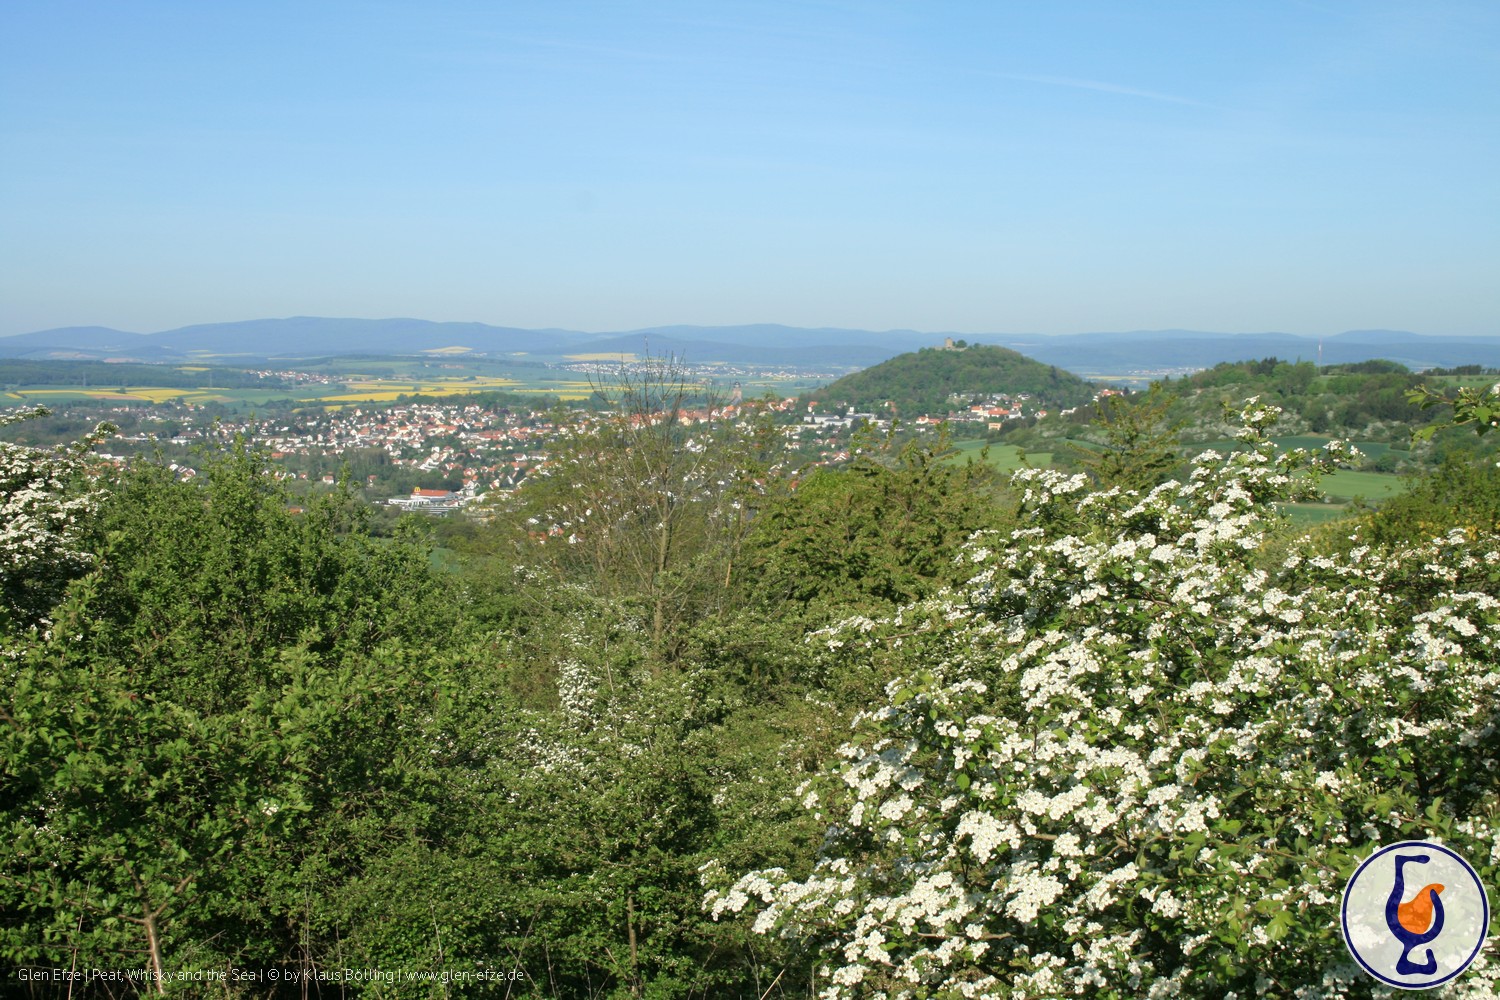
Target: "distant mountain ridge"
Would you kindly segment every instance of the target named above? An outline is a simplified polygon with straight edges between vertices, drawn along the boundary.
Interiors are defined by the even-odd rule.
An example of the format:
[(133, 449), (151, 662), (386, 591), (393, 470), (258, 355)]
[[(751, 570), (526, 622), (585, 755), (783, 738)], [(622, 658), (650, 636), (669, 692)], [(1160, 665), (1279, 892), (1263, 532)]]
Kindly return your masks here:
[(565, 351), (573, 344), (593, 339), (590, 334), (558, 330), (530, 330), (491, 326), (479, 323), (446, 323), (404, 318), (374, 320), (337, 318), (295, 317), (195, 325), (157, 333), (139, 334), (98, 327), (66, 328), (0, 338), (0, 356), (16, 356), (42, 350), (116, 352), (128, 357), (167, 356), (187, 357), (197, 353), (267, 358), (282, 356), (297, 357), (360, 353), (413, 353), (453, 346), (467, 346), (477, 351)]
[(0, 337), (0, 357), (108, 359), (169, 363), (208, 356), (245, 362), (358, 354), (415, 354), (460, 346), (478, 354), (558, 357), (573, 353), (674, 353), (690, 361), (795, 366), (868, 367), (903, 353), (941, 344), (946, 336), (1003, 347), (1085, 376), (1210, 367), (1220, 362), (1277, 356), (1289, 360), (1319, 360), (1331, 364), (1386, 358), (1416, 369), (1464, 364), (1500, 365), (1500, 337), (1427, 336), (1405, 331), (1377, 330), (1348, 331), (1321, 338), (1275, 332), (1229, 333), (1183, 330), (1100, 332), (1058, 335), (993, 334), (793, 327), (775, 324), (720, 326), (672, 325), (596, 333), (559, 329), (528, 329), (462, 322), (438, 322), (408, 318), (374, 319), (293, 317), (195, 325), (156, 333), (132, 333), (98, 326), (61, 328)]

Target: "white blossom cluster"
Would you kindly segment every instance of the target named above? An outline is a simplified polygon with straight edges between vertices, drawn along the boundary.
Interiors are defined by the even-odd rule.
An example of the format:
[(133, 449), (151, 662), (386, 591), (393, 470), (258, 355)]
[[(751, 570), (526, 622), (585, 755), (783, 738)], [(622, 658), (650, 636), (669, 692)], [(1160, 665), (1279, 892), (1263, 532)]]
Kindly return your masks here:
[[(789, 937), (825, 955), (823, 997), (1334, 997), (1374, 995), (1338, 939), (1338, 895), (1356, 863), (1378, 843), (1420, 836), (1454, 843), (1493, 886), (1500, 856), (1498, 695), (1500, 691), (1500, 538), (1454, 533), (1408, 551), (1379, 552), (1357, 545), (1346, 557), (1290, 558), (1272, 570), (1249, 564), (1275, 517), (1270, 505), (1311, 489), (1305, 470), (1338, 455), (1278, 454), (1263, 435), (1277, 412), (1253, 401), (1244, 414), (1250, 451), (1201, 455), (1187, 478), (1144, 494), (1088, 491), (1082, 479), (1044, 470), (1022, 470), (1026, 522), (1008, 539), (976, 537), (964, 557), (978, 572), (964, 591), (905, 609), (890, 622), (835, 629), (841, 657), (902, 643), (917, 670), (889, 687), (887, 704), (862, 718), (837, 767), (809, 787), (804, 803), (830, 822), (823, 851), (807, 879), (765, 870), (734, 879), (715, 866), (704, 868), (705, 908), (716, 917), (754, 913), (754, 930)], [(1492, 997), (1500, 974), (1485, 955), (1443, 996)]]
[[(554, 636), (557, 703), (560, 713), (550, 720), (545, 712), (516, 712), (516, 742), (507, 749), (513, 760), (523, 761), (537, 772), (566, 780), (600, 780), (607, 772), (605, 761), (613, 758), (634, 759), (647, 751), (628, 733), (642, 721), (630, 697), (640, 680), (636, 673), (646, 632), (639, 618), (626, 609), (607, 602), (589, 603), (586, 589), (578, 585), (562, 585), (567, 599), (581, 602), (563, 620)], [(518, 660), (534, 655), (519, 647), (510, 653)]]
[[(81, 523), (97, 506), (98, 494), (86, 481), (85, 451), (112, 428), (102, 424), (92, 436), (76, 444), (47, 449), (0, 441), (0, 624), (38, 625), (37, 593), (45, 593), (89, 565), (90, 557), (78, 548), (77, 536)], [(0, 427), (45, 415), (48, 411), (41, 407), (0, 413)]]

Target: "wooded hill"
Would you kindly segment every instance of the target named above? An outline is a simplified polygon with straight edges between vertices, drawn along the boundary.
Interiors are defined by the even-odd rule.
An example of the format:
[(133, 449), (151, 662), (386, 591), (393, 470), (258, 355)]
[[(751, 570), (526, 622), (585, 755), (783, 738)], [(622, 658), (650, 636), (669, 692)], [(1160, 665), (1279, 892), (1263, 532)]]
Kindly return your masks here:
[(873, 367), (844, 377), (811, 394), (810, 399), (826, 406), (851, 406), (860, 411), (893, 410), (897, 415), (909, 418), (924, 414), (943, 415), (956, 407), (955, 396), (963, 400), (1000, 393), (1014, 395), (1027, 394), (1050, 406), (1072, 407), (1092, 400), (1097, 388), (1067, 371), (1035, 361), (1009, 349), (984, 345), (950, 348), (928, 348), (900, 355)]

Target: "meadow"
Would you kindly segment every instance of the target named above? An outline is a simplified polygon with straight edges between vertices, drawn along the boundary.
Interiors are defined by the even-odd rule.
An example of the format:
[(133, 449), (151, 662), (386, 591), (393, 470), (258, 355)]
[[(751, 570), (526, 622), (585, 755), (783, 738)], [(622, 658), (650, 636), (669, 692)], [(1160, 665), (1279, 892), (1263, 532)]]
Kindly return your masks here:
[[(989, 443), (982, 440), (967, 440), (954, 442), (952, 454), (946, 460), (956, 464), (961, 464), (969, 460), (986, 461), (999, 472), (1010, 473), (1024, 467), (1046, 467), (1051, 465), (1053, 456), (1051, 452), (1041, 452), (1025, 451), (1017, 446)], [(989, 450), (986, 457), (983, 453), (987, 445)]]

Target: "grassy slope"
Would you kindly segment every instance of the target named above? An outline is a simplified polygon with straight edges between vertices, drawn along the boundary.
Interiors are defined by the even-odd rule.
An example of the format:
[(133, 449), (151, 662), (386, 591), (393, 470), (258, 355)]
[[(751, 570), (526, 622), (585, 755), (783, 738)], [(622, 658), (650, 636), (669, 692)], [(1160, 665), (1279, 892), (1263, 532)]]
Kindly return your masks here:
[[(1015, 446), (994, 444), (989, 446), (988, 463), (1002, 472), (1011, 472), (1022, 467), (1021, 449)], [(961, 441), (954, 444), (954, 454), (947, 459), (951, 462), (960, 463), (969, 460), (979, 461), (986, 442), (982, 441)], [(1051, 452), (1026, 452), (1026, 465), (1037, 467), (1045, 467), (1051, 464), (1052, 456)]]

